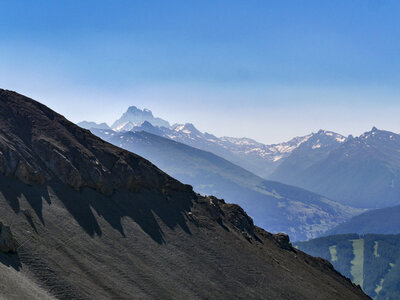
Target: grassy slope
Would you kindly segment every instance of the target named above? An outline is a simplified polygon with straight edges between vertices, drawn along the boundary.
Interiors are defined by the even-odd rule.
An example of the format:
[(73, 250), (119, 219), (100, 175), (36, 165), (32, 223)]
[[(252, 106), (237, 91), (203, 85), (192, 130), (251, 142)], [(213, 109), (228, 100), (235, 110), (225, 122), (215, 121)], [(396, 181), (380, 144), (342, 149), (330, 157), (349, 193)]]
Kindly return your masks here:
[(351, 268), (350, 272), (352, 276), (352, 281), (357, 284), (363, 287), (364, 277), (364, 239), (360, 238), (360, 239), (351, 240), (353, 249), (354, 258), (351, 262)]
[(335, 244), (334, 246), (330, 246), (329, 249), (331, 256), (331, 261), (334, 262), (338, 260), (337, 253), (337, 248), (335, 247), (337, 247)]
[(398, 265), (400, 262), (400, 235), (366, 235), (361, 237), (352, 234), (325, 237), (305, 242), (297, 243), (296, 246), (300, 249), (312, 255), (323, 257), (331, 261), (337, 270), (351, 278), (353, 282), (362, 286), (365, 292), (376, 299), (398, 299), (400, 296), (400, 287), (398, 283), (400, 279), (400, 269)]

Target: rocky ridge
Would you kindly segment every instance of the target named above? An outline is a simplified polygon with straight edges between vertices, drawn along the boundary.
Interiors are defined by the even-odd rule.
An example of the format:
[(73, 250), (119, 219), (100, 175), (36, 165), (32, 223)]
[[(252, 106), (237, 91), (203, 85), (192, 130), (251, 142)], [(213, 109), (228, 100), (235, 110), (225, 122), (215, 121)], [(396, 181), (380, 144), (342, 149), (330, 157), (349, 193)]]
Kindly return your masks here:
[(88, 131), (80, 129), (60, 115), (53, 112), (43, 105), (10, 91), (0, 90), (0, 110), (7, 118), (0, 118), (0, 173), (8, 177), (15, 177), (26, 183), (34, 183), (43, 184), (52, 180), (57, 179), (77, 190), (87, 186), (106, 194), (111, 194), (115, 189), (124, 188), (134, 190), (140, 186), (150, 186), (154, 188), (161, 188), (167, 185), (174, 186), (178, 182), (159, 171), (154, 165), (139, 157), (124, 150), (115, 148), (94, 136)]

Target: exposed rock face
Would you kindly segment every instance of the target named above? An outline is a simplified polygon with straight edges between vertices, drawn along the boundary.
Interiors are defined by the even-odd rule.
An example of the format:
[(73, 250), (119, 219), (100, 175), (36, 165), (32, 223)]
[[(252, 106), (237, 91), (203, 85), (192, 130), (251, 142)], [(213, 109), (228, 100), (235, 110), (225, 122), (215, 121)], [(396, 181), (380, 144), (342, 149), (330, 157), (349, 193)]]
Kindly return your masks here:
[(26, 183), (33, 184), (43, 184), (52, 180), (57, 179), (77, 190), (86, 187), (93, 188), (105, 194), (111, 194), (114, 190), (122, 188), (134, 190), (140, 187), (160, 188), (166, 185), (175, 185), (176, 181), (158, 170), (154, 165), (139, 157), (126, 151), (116, 148), (94, 136), (88, 131), (80, 128), (43, 105), (10, 91), (0, 90), (0, 110), (7, 118), (0, 118), (0, 173), (8, 177), (15, 177)]
[(1, 135), (2, 132), (0, 128), (0, 172), (4, 175), (8, 177), (16, 177), (22, 181), (26, 183), (37, 183), (41, 184), (45, 182), (45, 177), (48, 177), (48, 174), (37, 165), (33, 161), (33, 159), (29, 152), (25, 149), (21, 147), (22, 155), (12, 144), (6, 137)]
[(244, 211), (240, 206), (236, 205), (231, 205), (226, 208), (227, 210), (227, 220), (243, 232), (253, 235), (254, 233), (254, 225), (253, 221)]
[(293, 250), (293, 248), (290, 242), (290, 239), (288, 235), (283, 233), (279, 233), (274, 235), (274, 238), (278, 244), (282, 249), (291, 250)]
[(17, 244), (12, 234), (10, 227), (5, 225), (1, 222), (0, 223), (0, 251), (4, 253), (15, 253), (17, 249)]
[(210, 196), (205, 199), (210, 202), (209, 203), (208, 209), (212, 218), (212, 219), (217, 221), (221, 219), (221, 216), (223, 213), (218, 203), (220, 200), (215, 197), (211, 196)]

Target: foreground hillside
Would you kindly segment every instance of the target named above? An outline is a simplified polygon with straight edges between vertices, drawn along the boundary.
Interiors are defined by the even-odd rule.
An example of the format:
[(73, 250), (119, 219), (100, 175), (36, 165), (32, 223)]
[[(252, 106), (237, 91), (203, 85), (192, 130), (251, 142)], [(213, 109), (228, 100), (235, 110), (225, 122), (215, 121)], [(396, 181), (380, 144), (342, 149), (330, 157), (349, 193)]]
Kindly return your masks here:
[(400, 298), (400, 235), (384, 235), (370, 234), (361, 236), (354, 234), (349, 234), (345, 235), (337, 235), (320, 238), (305, 242), (298, 243), (296, 246), (303, 251), (314, 256), (322, 257), (329, 260), (334, 266), (338, 270), (350, 278), (357, 284), (361, 285), (366, 293), (375, 299), (383, 300)]
[(153, 162), (164, 171), (181, 181), (192, 185), (196, 191), (205, 194), (218, 196), (240, 205), (254, 218), (256, 224), (273, 232), (288, 232), (293, 240), (304, 240), (319, 236), (362, 211), (329, 200), (322, 196), (291, 186), (265, 180), (238, 166), (209, 152), (204, 151), (146, 132), (126, 132), (120, 133), (109, 130), (92, 129), (93, 133), (115, 145), (138, 154)]
[(0, 90), (0, 214), (0, 221), (10, 226), (15, 240), (6, 239), (7, 227), (1, 225), (0, 256), (0, 297), (8, 299), (70, 299), (195, 298), (322, 299), (368, 299), (364, 293), (333, 269), (326, 261), (309, 256), (291, 247), (285, 235), (272, 235), (253, 225), (252, 221), (239, 206), (227, 204), (213, 197), (203, 197), (194, 193), (191, 188), (176, 181), (142, 158), (105, 142), (69, 122), (61, 116), (32, 100), (12, 92)]

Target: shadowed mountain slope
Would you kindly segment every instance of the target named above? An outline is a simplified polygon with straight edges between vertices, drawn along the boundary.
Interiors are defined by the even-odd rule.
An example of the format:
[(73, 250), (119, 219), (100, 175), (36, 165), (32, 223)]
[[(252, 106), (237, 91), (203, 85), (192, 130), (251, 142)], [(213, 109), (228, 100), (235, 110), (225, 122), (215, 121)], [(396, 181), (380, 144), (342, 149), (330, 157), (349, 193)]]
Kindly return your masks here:
[(41, 104), (13, 92), (0, 90), (0, 135), (1, 139), (0, 182), (0, 221), (10, 226), (18, 245), (16, 253), (0, 253), (0, 297), (19, 299), (107, 299), (160, 298), (169, 299), (186, 298), (331, 299), (367, 299), (366, 295), (337, 272), (325, 260), (314, 258), (292, 248), (285, 235), (272, 235), (257, 227), (240, 207), (226, 203), (213, 197), (203, 197), (193, 192), (191, 188), (176, 181), (142, 158), (105, 142), (73, 124)]

